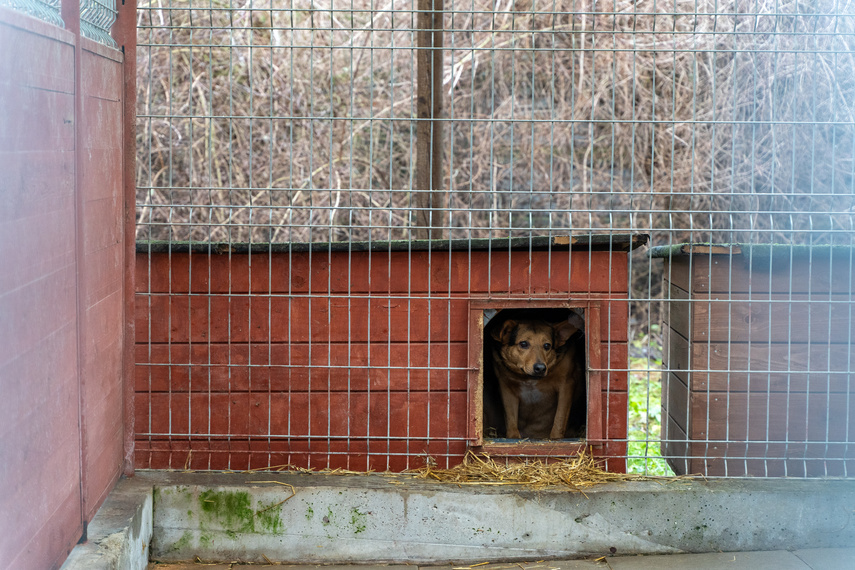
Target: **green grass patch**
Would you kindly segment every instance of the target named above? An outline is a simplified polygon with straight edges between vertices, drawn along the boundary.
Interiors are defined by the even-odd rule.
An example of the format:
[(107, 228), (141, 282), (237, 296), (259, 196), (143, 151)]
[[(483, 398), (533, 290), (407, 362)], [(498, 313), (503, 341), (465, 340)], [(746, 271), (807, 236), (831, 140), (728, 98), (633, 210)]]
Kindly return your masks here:
[(661, 403), (662, 347), (657, 334), (658, 326), (654, 324), (651, 328), (651, 335), (640, 335), (633, 340), (630, 347), (630, 360), (628, 418), (628, 447), (627, 472), (653, 475), (674, 476), (673, 471), (660, 454), (662, 410)]

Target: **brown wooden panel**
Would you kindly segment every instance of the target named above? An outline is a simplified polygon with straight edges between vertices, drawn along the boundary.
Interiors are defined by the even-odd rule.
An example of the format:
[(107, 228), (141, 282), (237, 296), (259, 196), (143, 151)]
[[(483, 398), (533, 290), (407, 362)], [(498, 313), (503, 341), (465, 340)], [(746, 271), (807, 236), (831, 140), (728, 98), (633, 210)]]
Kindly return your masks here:
[(667, 414), (678, 428), (685, 433), (690, 422), (689, 413), (689, 391), (685, 384), (673, 373), (664, 375), (667, 387), (663, 388), (663, 413)]
[[(98, 205), (103, 208), (111, 208), (116, 211), (121, 221), (123, 202), (116, 193), (121, 181), (121, 171), (114, 166), (121, 163), (121, 148), (105, 148), (97, 146), (114, 141), (96, 140), (97, 133), (89, 133), (94, 140), (88, 142), (94, 146), (86, 148), (85, 156), (81, 157), (80, 166), (81, 174), (86, 182), (86, 202), (101, 201), (108, 201), (108, 206)], [(105, 110), (98, 111), (101, 116), (114, 117), (116, 126), (121, 126), (121, 114), (115, 111), (121, 111), (118, 103), (110, 103), (109, 113)], [(99, 117), (92, 120), (107, 120)], [(86, 228), (93, 231), (98, 228)], [(104, 218), (105, 222), (113, 220)], [(102, 107), (106, 105), (102, 101)]]
[(695, 443), (691, 444), (692, 452), (697, 458), (692, 460), (693, 473), (704, 475), (737, 477), (742, 476), (769, 477), (843, 477), (851, 475), (855, 466), (855, 448), (851, 444), (759, 443)]
[[(685, 384), (688, 384), (689, 372), (693, 366), (689, 359), (689, 343), (681, 334), (671, 329), (667, 329), (667, 354), (664, 360), (667, 364), (669, 370)], [(706, 366), (706, 362), (702, 361), (695, 367)], [(703, 343), (694, 343), (695, 348)]]
[[(27, 512), (27, 517), (14, 517), (9, 525), (16, 531), (6, 535), (4, 541), (0, 541), (0, 546), (7, 557), (4, 561), (11, 568), (56, 568), (60, 566), (83, 532), (80, 511), (79, 487), (68, 485), (68, 479), (63, 480), (53, 477), (42, 477), (43, 472), (31, 474), (26, 488), (35, 490), (30, 495), (22, 494), (13, 498), (18, 500), (13, 505), (16, 510), (6, 510), (7, 505), (0, 501), (0, 507), (4, 507), (4, 513), (17, 512)], [(44, 490), (46, 485), (54, 487), (49, 496), (38, 492)], [(47, 461), (55, 461), (56, 457), (43, 457)], [(44, 505), (45, 500), (51, 501), (50, 505)], [(69, 441), (69, 449), (73, 449), (72, 445)]]
[(665, 323), (675, 332), (687, 338), (689, 337), (691, 322), (691, 314), (692, 306), (689, 300), (689, 294), (680, 288), (666, 281), (665, 284), (669, 293), (669, 301), (666, 305), (666, 312)]
[(697, 299), (692, 302), (693, 322), (692, 337), (695, 341), (708, 342), (747, 342), (840, 343), (855, 339), (855, 318), (853, 318), (852, 299), (847, 296), (835, 296), (831, 298), (814, 295), (809, 301), (805, 295), (793, 295), (792, 299), (760, 300), (749, 300), (744, 296), (734, 296), (730, 298)]
[(751, 393), (720, 393), (692, 392), (690, 396), (691, 416), (690, 438), (695, 439), (741, 441), (745, 440), (764, 441), (785, 441), (842, 442), (855, 440), (855, 423), (852, 412), (855, 408), (855, 394)]
[(686, 459), (688, 450), (687, 437), (685, 433), (670, 415), (663, 413), (661, 452), (676, 475), (683, 475), (696, 472), (690, 470), (689, 461)]
[(845, 392), (855, 385), (855, 352), (850, 344), (831, 344), (701, 343), (693, 344), (693, 360), (692, 385), (694, 390), (731, 391), (737, 392), (752, 391), (757, 392), (776, 391), (834, 393)]
[[(820, 293), (851, 294), (855, 285), (855, 256), (850, 252), (842, 252), (831, 255), (819, 251), (812, 260), (802, 255), (795, 257), (792, 263), (787, 259), (777, 257), (770, 263), (757, 263), (751, 270), (747, 265), (746, 255), (734, 256), (732, 262), (730, 256), (704, 256), (699, 263), (693, 263), (693, 291), (703, 294), (711, 293), (745, 293), (760, 294), (764, 292), (772, 292), (782, 294), (816, 292)], [(705, 261), (711, 257), (711, 262)]]
[[(691, 291), (692, 284), (690, 278), (690, 266), (688, 257), (674, 257), (664, 259), (663, 274), (665, 282), (675, 286), (686, 292)], [(708, 256), (699, 256), (703, 260)]]

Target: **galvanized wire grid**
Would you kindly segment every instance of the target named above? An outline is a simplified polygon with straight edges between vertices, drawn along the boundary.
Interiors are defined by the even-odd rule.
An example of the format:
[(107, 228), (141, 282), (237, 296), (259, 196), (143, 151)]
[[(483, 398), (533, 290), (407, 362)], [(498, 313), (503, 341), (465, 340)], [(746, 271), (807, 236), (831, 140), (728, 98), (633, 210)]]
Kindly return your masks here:
[(81, 19), (81, 30), (84, 36), (110, 47), (116, 48), (117, 44), (110, 34), (110, 30), (115, 22), (117, 14), (115, 0), (82, 0), (80, 17)]
[[(147, 261), (140, 263), (138, 302), (146, 316), (138, 324), (138, 463), (145, 467), (256, 468), (282, 463), (376, 469), (414, 467), (420, 455), (447, 464), (457, 461), (469, 438), (455, 424), (462, 396), (457, 380), (469, 367), (449, 364), (466, 343), (438, 333), (452, 327), (452, 314), (435, 308), (474, 291), (472, 272), (462, 292), (452, 289), (451, 243), (426, 252), (405, 249), (403, 266), (392, 253), (396, 241), (427, 237), (460, 240), (471, 261), (477, 238), (650, 233), (654, 256), (639, 250), (629, 256), (626, 365), (606, 357), (603, 373), (628, 375), (626, 453), (630, 471), (703, 472), (709, 476), (850, 476), (855, 456), (852, 386), (853, 216), (855, 209), (855, 5), (850, 1), (503, 1), (273, 2), (157, 2), (138, 8), (138, 241)], [(513, 274), (545, 271), (506, 253), (488, 268), (491, 298), (509, 297)], [(422, 287), (414, 276), (402, 291), (374, 288), (371, 275), (425, 270), (446, 277), (445, 288)], [(437, 80), (419, 91), (419, 53), (435, 57)], [(379, 323), (370, 307), (402, 305), (410, 316), (400, 325), (390, 308)], [(406, 342), (372, 342), (376, 330), (407, 330)], [(324, 244), (301, 271), (296, 243)], [(334, 304), (343, 303), (346, 338), (335, 338)], [(528, 299), (555, 302), (553, 291), (529, 292)], [(415, 338), (416, 321), (424, 316), (430, 337)], [(346, 259), (344, 276), (327, 269), (339, 255)], [(425, 340), (428, 359), (416, 364), (413, 352)], [(422, 374), (428, 377), (424, 399), (414, 399)], [(376, 375), (406, 378), (401, 390)], [(678, 244), (730, 244), (714, 251)], [(317, 306), (327, 307), (326, 321), (310, 316)], [(442, 31), (422, 32), (429, 21), (441, 21)], [(237, 305), (249, 307), (245, 321), (234, 316)], [(252, 270), (237, 269), (246, 250)], [(294, 424), (305, 411), (306, 434)], [(263, 329), (263, 339), (239, 329)], [(281, 320), (284, 342), (273, 335)], [(442, 17), (424, 18), (433, 7)]]
[(64, 28), (64, 23), (61, 16), (60, 9), (60, 0), (1, 0), (0, 6), (6, 7), (42, 20), (51, 24)]

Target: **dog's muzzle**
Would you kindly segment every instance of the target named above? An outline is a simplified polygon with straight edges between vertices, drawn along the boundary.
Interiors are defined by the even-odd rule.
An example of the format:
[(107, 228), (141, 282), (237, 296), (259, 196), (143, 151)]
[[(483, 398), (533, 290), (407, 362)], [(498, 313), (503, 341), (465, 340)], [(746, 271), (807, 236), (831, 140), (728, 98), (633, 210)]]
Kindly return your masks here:
[(533, 376), (541, 377), (545, 376), (547, 370), (547, 366), (542, 363), (535, 363), (532, 368)]

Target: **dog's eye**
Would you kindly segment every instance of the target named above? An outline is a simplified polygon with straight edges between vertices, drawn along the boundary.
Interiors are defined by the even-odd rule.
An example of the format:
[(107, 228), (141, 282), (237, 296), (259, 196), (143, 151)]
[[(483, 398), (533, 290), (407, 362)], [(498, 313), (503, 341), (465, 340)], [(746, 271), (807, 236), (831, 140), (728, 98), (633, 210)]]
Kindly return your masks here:
[(529, 343), (526, 341), (521, 341), (519, 344), (520, 348), (521, 348), (525, 349), (529, 347)]
[(551, 349), (551, 344), (549, 343), (545, 343), (543, 346), (544, 349), (548, 351), (549, 350)]

